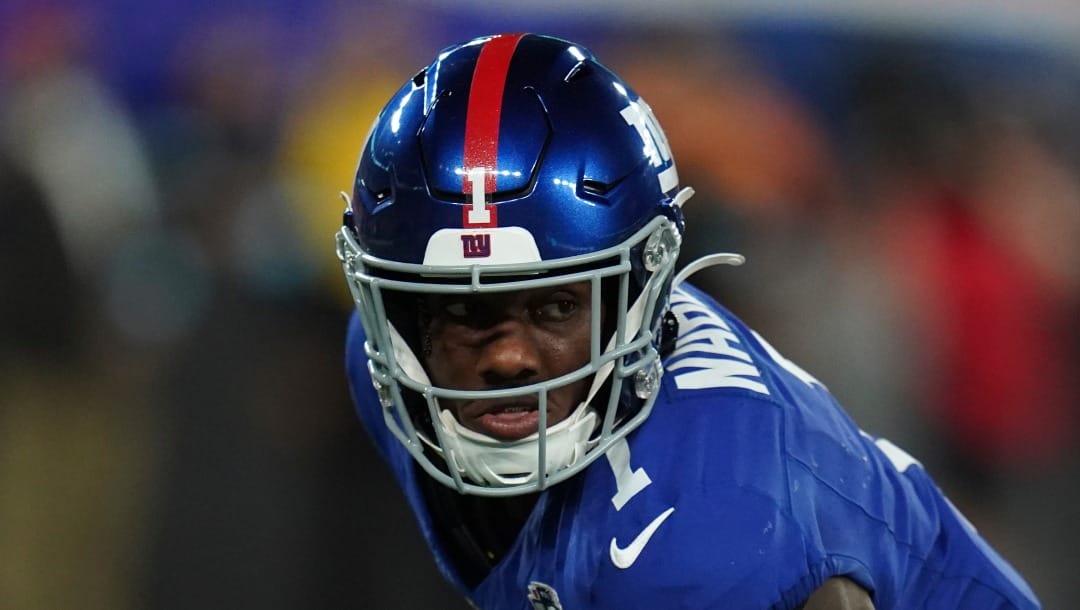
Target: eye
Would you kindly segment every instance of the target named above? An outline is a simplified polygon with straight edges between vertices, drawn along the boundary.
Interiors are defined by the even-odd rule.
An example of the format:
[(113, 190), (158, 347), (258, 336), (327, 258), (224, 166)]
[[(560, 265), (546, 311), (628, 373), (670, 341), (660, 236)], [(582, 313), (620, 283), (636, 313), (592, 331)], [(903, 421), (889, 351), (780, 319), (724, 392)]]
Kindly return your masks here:
[(563, 293), (554, 295), (535, 309), (535, 315), (537, 319), (544, 321), (564, 321), (570, 318), (578, 309), (578, 302), (572, 297)]
[(441, 304), (441, 310), (447, 317), (461, 319), (469, 316), (473, 309), (467, 301), (463, 300), (448, 300)]

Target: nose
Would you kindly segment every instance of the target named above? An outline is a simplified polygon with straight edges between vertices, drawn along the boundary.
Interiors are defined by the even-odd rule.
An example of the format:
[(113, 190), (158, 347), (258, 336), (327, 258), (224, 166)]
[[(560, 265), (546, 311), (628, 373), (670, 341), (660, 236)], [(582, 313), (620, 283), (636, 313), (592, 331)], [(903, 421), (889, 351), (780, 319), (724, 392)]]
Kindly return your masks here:
[(477, 370), (487, 385), (493, 387), (503, 387), (527, 384), (540, 375), (542, 362), (539, 346), (526, 324), (516, 320), (507, 320), (492, 329), (491, 335), (480, 346), (477, 363)]

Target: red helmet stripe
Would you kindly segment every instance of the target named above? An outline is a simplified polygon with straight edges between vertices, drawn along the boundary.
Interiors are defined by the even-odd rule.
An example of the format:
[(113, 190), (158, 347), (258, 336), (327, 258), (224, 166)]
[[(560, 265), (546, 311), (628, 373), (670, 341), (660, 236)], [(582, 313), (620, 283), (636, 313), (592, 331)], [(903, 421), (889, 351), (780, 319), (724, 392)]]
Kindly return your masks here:
[[(498, 140), (503, 94), (510, 61), (518, 43), (525, 34), (496, 35), (482, 46), (475, 68), (470, 88), (465, 127), (464, 167), (466, 174), (463, 178), (463, 192), (469, 195), (475, 188), (470, 181), (469, 173), (478, 168), (485, 169), (484, 194), (496, 191), (496, 177)], [(482, 223), (470, 222), (468, 214), (470, 206), (463, 208), (463, 222), (465, 227), (497, 227), (495, 206), (486, 206), (490, 213), (490, 221)]]

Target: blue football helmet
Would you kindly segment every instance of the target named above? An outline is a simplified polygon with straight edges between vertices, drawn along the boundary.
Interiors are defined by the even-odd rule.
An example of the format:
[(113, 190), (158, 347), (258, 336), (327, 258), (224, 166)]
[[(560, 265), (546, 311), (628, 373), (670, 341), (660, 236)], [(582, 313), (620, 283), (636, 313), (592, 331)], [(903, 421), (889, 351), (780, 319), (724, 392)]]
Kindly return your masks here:
[[(430, 476), (463, 493), (502, 496), (538, 491), (577, 473), (644, 421), (654, 403), (662, 374), (661, 358), (675, 322), (666, 310), (684, 225), (681, 207), (693, 190), (681, 188), (666, 138), (646, 102), (583, 47), (564, 40), (531, 34), (508, 34), (479, 38), (448, 49), (402, 86), (377, 117), (362, 151), (336, 247), (366, 335), (370, 374), (383, 408), (386, 425)], [(477, 295), (583, 282), (592, 284), (590, 362), (568, 374), (519, 387), (472, 391), (434, 386), (422, 362), (415, 313), (400, 295)], [(464, 428), (440, 401), (498, 399), (527, 395), (539, 397), (539, 430), (521, 440), (501, 440)], [(547, 426), (546, 398), (553, 388), (591, 378), (589, 395), (565, 420)]]

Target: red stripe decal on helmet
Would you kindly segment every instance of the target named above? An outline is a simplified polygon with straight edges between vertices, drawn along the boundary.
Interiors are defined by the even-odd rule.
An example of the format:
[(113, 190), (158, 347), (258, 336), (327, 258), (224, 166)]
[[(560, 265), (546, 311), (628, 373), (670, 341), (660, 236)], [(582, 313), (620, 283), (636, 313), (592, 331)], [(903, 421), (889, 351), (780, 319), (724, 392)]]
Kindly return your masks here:
[(467, 196), (467, 202), (472, 204), (463, 208), (463, 223), (466, 228), (496, 227), (497, 223), (496, 207), (487, 205), (485, 195), (496, 190), (497, 179), (496, 174), (499, 129), (503, 94), (510, 61), (518, 43), (525, 34), (496, 35), (482, 46), (475, 68), (470, 88), (465, 130), (463, 191)]

